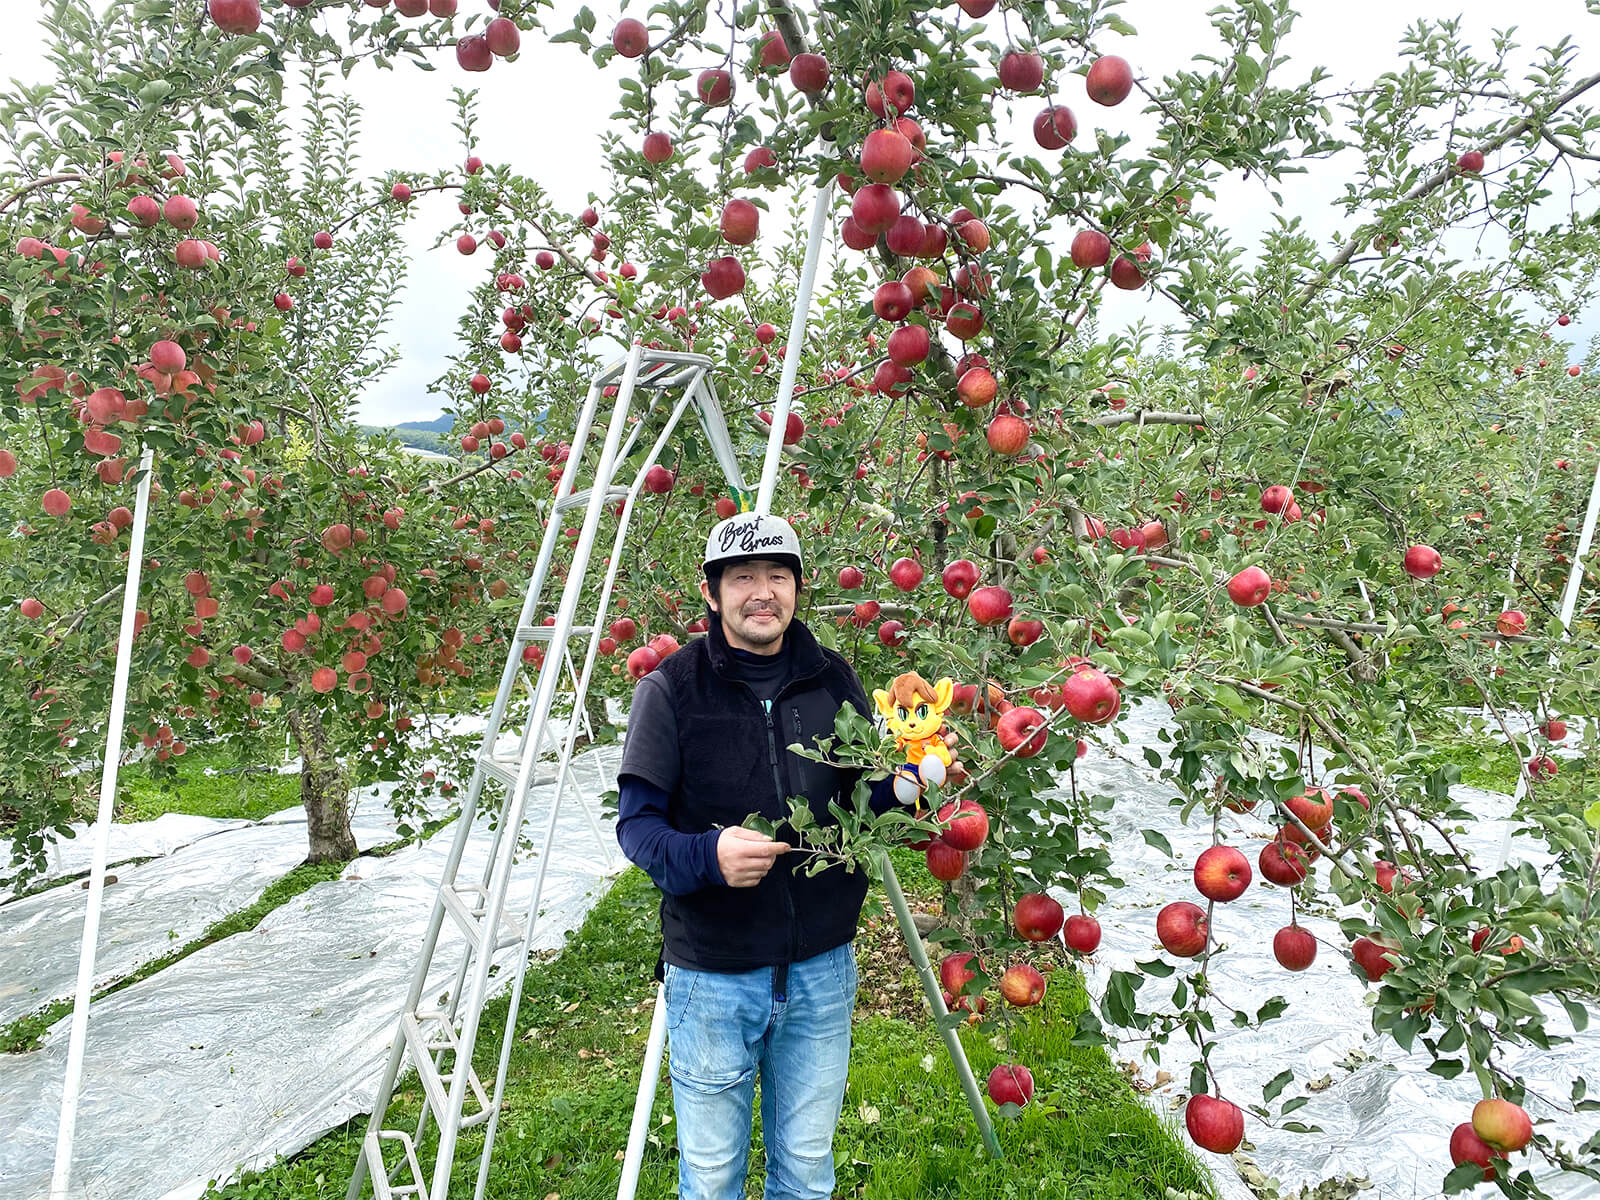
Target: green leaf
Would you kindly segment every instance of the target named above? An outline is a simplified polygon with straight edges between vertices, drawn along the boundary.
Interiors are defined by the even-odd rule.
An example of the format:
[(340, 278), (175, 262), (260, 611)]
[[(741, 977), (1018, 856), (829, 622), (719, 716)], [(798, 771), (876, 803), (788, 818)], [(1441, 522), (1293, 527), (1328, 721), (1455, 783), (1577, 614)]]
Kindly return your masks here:
[(1141, 831), (1146, 843), (1154, 848), (1161, 850), (1169, 859), (1175, 856), (1168, 839), (1158, 831), (1147, 829)]
[(1269, 1104), (1294, 1080), (1293, 1070), (1285, 1069), (1262, 1086), (1263, 1101)]

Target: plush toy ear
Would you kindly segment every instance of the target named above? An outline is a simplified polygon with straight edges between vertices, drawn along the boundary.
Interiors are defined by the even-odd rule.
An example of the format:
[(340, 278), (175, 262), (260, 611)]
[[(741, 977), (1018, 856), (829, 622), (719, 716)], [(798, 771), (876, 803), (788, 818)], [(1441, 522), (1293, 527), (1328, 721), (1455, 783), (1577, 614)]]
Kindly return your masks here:
[(885, 719), (892, 718), (894, 711), (889, 692), (883, 689), (874, 689), (873, 698), (880, 713)]
[(947, 677), (937, 681), (934, 687), (937, 709), (942, 712), (949, 709), (953, 700), (953, 680)]

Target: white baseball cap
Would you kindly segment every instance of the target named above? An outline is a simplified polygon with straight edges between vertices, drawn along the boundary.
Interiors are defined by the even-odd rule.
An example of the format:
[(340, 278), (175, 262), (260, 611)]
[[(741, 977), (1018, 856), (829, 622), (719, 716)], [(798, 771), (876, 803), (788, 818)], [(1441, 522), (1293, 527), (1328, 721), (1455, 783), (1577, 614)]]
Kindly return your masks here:
[(716, 524), (708, 536), (703, 566), (709, 576), (712, 568), (720, 569), (732, 563), (754, 559), (766, 559), (788, 563), (794, 571), (797, 583), (803, 570), (800, 542), (792, 526), (782, 517), (749, 512), (737, 514)]

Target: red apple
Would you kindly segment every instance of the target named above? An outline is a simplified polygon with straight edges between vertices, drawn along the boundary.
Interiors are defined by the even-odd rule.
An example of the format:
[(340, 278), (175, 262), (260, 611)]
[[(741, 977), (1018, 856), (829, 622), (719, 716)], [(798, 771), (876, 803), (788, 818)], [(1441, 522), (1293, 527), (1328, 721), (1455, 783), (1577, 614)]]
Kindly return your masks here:
[(492, 53), (500, 57), (506, 57), (516, 53), (520, 47), (520, 30), (514, 21), (507, 17), (499, 16), (489, 21), (484, 31), (485, 40)]
[(965, 852), (978, 849), (986, 840), (989, 826), (988, 814), (976, 800), (964, 799), (958, 803), (954, 802), (944, 805), (938, 810), (937, 820), (946, 827), (941, 835), (941, 840), (953, 849)]
[(965, 856), (963, 852), (949, 845), (941, 840), (936, 842), (925, 851), (927, 868), (934, 877), (949, 883), (960, 877), (964, 870)]
[(1071, 243), (1070, 252), (1073, 264), (1082, 270), (1103, 267), (1109, 260), (1112, 246), (1109, 237), (1103, 233), (1093, 230), (1083, 230), (1076, 234)]
[(1458, 170), (1463, 173), (1474, 174), (1480, 173), (1485, 165), (1485, 155), (1479, 150), (1469, 150), (1458, 157), (1456, 164)]
[(1276, 959), (1286, 970), (1299, 971), (1308, 968), (1315, 959), (1317, 947), (1316, 939), (1309, 931), (1294, 923), (1278, 930), (1273, 939), (1273, 952)]
[(1558, 765), (1554, 759), (1545, 755), (1539, 755), (1530, 759), (1527, 764), (1527, 772), (1534, 781), (1547, 781), (1556, 777), (1559, 772)]
[(1131, 66), (1125, 59), (1114, 55), (1107, 55), (1099, 58), (1091, 65), (1085, 80), (1087, 94), (1091, 100), (1105, 106), (1114, 106), (1121, 103), (1131, 92), (1134, 82)]
[(1198, 856), (1193, 868), (1193, 878), (1197, 891), (1209, 900), (1225, 902), (1234, 900), (1244, 893), (1251, 881), (1252, 873), (1247, 857), (1235, 847), (1214, 844)]
[(1531, 1121), (1524, 1108), (1503, 1099), (1494, 1098), (1481, 1100), (1474, 1106), (1471, 1123), (1473, 1133), (1492, 1149), (1505, 1153), (1520, 1151), (1526, 1147), (1533, 1137)]
[[(960, 996), (966, 987), (977, 975), (970, 965), (974, 959), (974, 954), (963, 952), (948, 954), (939, 964), (939, 977), (944, 990), (954, 995)], [(978, 968), (983, 965), (979, 961)]]
[(255, 33), (259, 26), (261, 18), (259, 0), (208, 0), (208, 10), (213, 21), (222, 31), (230, 34), (241, 35)]
[(635, 18), (623, 18), (614, 27), (611, 37), (612, 44), (617, 53), (630, 59), (640, 57), (648, 47), (648, 32), (644, 24)]
[(1073, 140), (1077, 131), (1077, 125), (1074, 115), (1069, 108), (1063, 105), (1048, 106), (1037, 114), (1032, 125), (1033, 138), (1041, 148), (1048, 150), (1061, 150)]
[(730, 102), (733, 88), (731, 73), (721, 68), (713, 68), (702, 71), (697, 79), (696, 94), (701, 103), (709, 107), (727, 106)]
[(1540, 726), (1541, 733), (1551, 742), (1560, 742), (1567, 736), (1568, 730), (1567, 723), (1561, 718), (1550, 718)]
[(931, 340), (927, 329), (920, 325), (911, 324), (900, 327), (890, 334), (887, 343), (889, 359), (899, 366), (910, 367), (925, 361), (931, 349)]
[(781, 32), (777, 30), (770, 30), (764, 34), (760, 45), (759, 62), (762, 67), (770, 69), (777, 69), (788, 65), (792, 58)]
[(1031, 93), (1040, 89), (1044, 75), (1044, 63), (1040, 55), (1012, 50), (1003, 56), (998, 65), (997, 75), (1001, 86), (1007, 90), (1020, 93)]
[(1499, 633), (1510, 636), (1524, 633), (1527, 626), (1527, 615), (1523, 610), (1511, 609), (1503, 611), (1496, 619), (1496, 628)]
[(838, 578), (838, 583), (841, 589), (848, 590), (854, 590), (861, 587), (864, 582), (864, 574), (860, 569), (854, 566), (846, 566), (839, 571)]
[(894, 561), (889, 570), (889, 578), (896, 588), (904, 592), (914, 591), (924, 578), (924, 571), (920, 563), (911, 558), (903, 557)]
[(1181, 901), (1166, 905), (1158, 914), (1156, 925), (1158, 939), (1167, 951), (1178, 957), (1195, 957), (1203, 951), (1207, 943), (1208, 925), (1205, 911), (1191, 902)]
[(668, 469), (658, 464), (653, 466), (646, 472), (643, 484), (644, 490), (658, 495), (668, 493), (673, 489), (675, 482), (675, 475)]
[[(987, 1095), (997, 1106), (1009, 1103), (1025, 1108), (1033, 1093), (1034, 1085), (1030, 1070), (1018, 1064), (1001, 1064), (992, 1069), (986, 1081)], [(992, 5), (993, 0), (983, 0)], [(969, 5), (974, 0), (965, 0)]]
[(658, 165), (671, 159), (673, 152), (673, 144), (669, 135), (659, 130), (648, 133), (644, 139), (641, 148), (641, 153), (645, 160), (653, 165)]
[(895, 116), (904, 115), (914, 106), (915, 88), (912, 79), (900, 70), (890, 70), (881, 81), (869, 81), (864, 92), (864, 101), (869, 110), (882, 119), (889, 116), (889, 108), (893, 108)]
[(463, 37), (456, 42), (456, 54), (458, 65), (464, 70), (470, 72), (486, 72), (492, 64), (493, 56), (486, 38), (482, 34)]
[(899, 196), (891, 186), (881, 183), (870, 183), (859, 188), (852, 199), (851, 214), (858, 227), (865, 233), (874, 236), (887, 232), (901, 216), (901, 206)]
[(1090, 916), (1077, 914), (1066, 918), (1063, 929), (1064, 940), (1069, 949), (1080, 954), (1094, 953), (1101, 940), (1101, 928), (1097, 920)]
[(1015, 1007), (1028, 1007), (1039, 1003), (1045, 994), (1046, 982), (1042, 974), (1034, 967), (1028, 964), (1014, 964), (1003, 973), (1000, 983), (1000, 989), (1004, 998)]
[(1014, 924), (1020, 936), (1034, 942), (1042, 942), (1054, 938), (1063, 925), (1064, 913), (1061, 905), (1054, 898), (1043, 892), (1025, 893), (1017, 899), (1013, 912)]
[(1392, 954), (1397, 948), (1385, 939), (1376, 936), (1358, 938), (1352, 944), (1351, 953), (1355, 962), (1362, 970), (1369, 982), (1378, 982), (1395, 964), (1388, 955)]
[(611, 623), (608, 632), (617, 642), (626, 642), (632, 640), (637, 635), (637, 626), (632, 618), (622, 617)]
[(992, 373), (987, 367), (973, 367), (962, 373), (958, 381), (957, 390), (958, 397), (966, 406), (976, 408), (985, 407), (993, 401), (998, 391), (997, 381)]
[(1403, 566), (1407, 574), (1418, 580), (1426, 580), (1437, 574), (1442, 567), (1442, 558), (1438, 551), (1428, 546), (1419, 544), (1409, 547), (1405, 552)]
[(1278, 484), (1264, 489), (1260, 501), (1260, 506), (1262, 511), (1274, 514), (1282, 514), (1294, 501), (1294, 495), (1292, 489), (1284, 485)]
[(1309, 829), (1314, 832), (1319, 832), (1328, 826), (1334, 814), (1334, 803), (1332, 795), (1323, 788), (1308, 788), (1305, 793), (1291, 797), (1284, 805)]
[(629, 675), (636, 680), (641, 679), (660, 665), (660, 656), (655, 650), (648, 646), (642, 646), (633, 650), (629, 655), (626, 661), (626, 668)]
[(1002, 749), (1008, 752), (1014, 751), (1017, 758), (1029, 758), (1039, 753), (1046, 743), (1048, 731), (1045, 727), (1045, 717), (1036, 709), (1029, 706), (1018, 706), (1010, 709), (1001, 716), (996, 727), (996, 733)]
[(1244, 1118), (1242, 1110), (1232, 1102), (1206, 1095), (1195, 1095), (1190, 1098), (1185, 1108), (1185, 1123), (1188, 1134), (1197, 1146), (1217, 1154), (1232, 1154), (1244, 1139)]
[(754, 241), (758, 233), (759, 211), (753, 203), (741, 198), (735, 198), (726, 204), (721, 215), (720, 230), (724, 240), (736, 245), (747, 245)]
[(970, 560), (962, 558), (951, 562), (943, 571), (941, 578), (946, 593), (955, 599), (967, 599), (977, 582), (979, 575), (976, 565)]
[(1073, 672), (1062, 686), (1062, 693), (1065, 707), (1074, 718), (1089, 724), (1104, 724), (1114, 719), (1120, 709), (1120, 693), (1115, 683), (1103, 672), (1095, 668), (1087, 667)]
[(724, 256), (709, 263), (701, 278), (702, 285), (713, 300), (721, 300), (742, 291), (745, 285), (745, 272), (737, 259), (731, 256)]
[(1477, 1165), (1483, 1170), (1484, 1182), (1495, 1180), (1496, 1171), (1491, 1162), (1495, 1151), (1474, 1132), (1473, 1124), (1465, 1121), (1454, 1128), (1449, 1143), (1449, 1151), (1453, 1163), (1458, 1166), (1469, 1161)]
[(1304, 848), (1292, 842), (1277, 839), (1265, 845), (1258, 858), (1258, 867), (1264, 878), (1281, 886), (1291, 886), (1305, 879), (1308, 873), (1311, 857)]
[(880, 285), (875, 291), (873, 299), (873, 308), (876, 315), (885, 321), (896, 322), (903, 320), (909, 315), (915, 306), (915, 297), (910, 287), (898, 280), (890, 280)]
[(953, 336), (962, 341), (968, 341), (975, 337), (982, 331), (984, 323), (983, 313), (977, 306), (967, 301), (960, 301), (953, 304), (946, 315), (946, 330)]
[(790, 80), (797, 90), (810, 95), (819, 94), (827, 89), (831, 76), (830, 67), (824, 55), (813, 53), (804, 53), (793, 56), (789, 70)]
[(1110, 277), (1112, 284), (1120, 290), (1136, 290), (1145, 284), (1146, 277), (1139, 264), (1135, 260), (1121, 254), (1111, 264)]
[(1013, 617), (1007, 627), (1007, 638), (1012, 644), (1022, 647), (1030, 646), (1043, 635), (1044, 627), (1043, 621)]
[(1000, 456), (1010, 458), (1021, 454), (1026, 446), (1031, 432), (1027, 422), (1013, 415), (1001, 414), (992, 419), (986, 429), (986, 440), (991, 449)]
[(861, 171), (870, 179), (881, 184), (898, 183), (911, 167), (915, 154), (915, 149), (910, 141), (896, 129), (878, 129), (869, 133), (863, 143), (860, 158)]
[(969, 613), (980, 626), (993, 626), (1008, 621), (1012, 615), (1012, 599), (1008, 589), (996, 586), (988, 586), (972, 590), (967, 599)]
[(1236, 604), (1243, 607), (1254, 607), (1264, 603), (1270, 593), (1272, 580), (1260, 566), (1251, 566), (1237, 573), (1228, 581), (1227, 590), (1231, 600)]

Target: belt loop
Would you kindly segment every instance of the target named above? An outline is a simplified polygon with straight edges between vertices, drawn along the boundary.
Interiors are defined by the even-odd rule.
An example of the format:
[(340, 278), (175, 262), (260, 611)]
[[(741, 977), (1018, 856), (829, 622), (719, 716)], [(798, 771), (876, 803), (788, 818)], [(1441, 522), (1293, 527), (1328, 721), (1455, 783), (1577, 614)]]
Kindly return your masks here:
[(776, 1001), (782, 1002), (786, 1001), (788, 963), (780, 963), (773, 967), (773, 994)]

